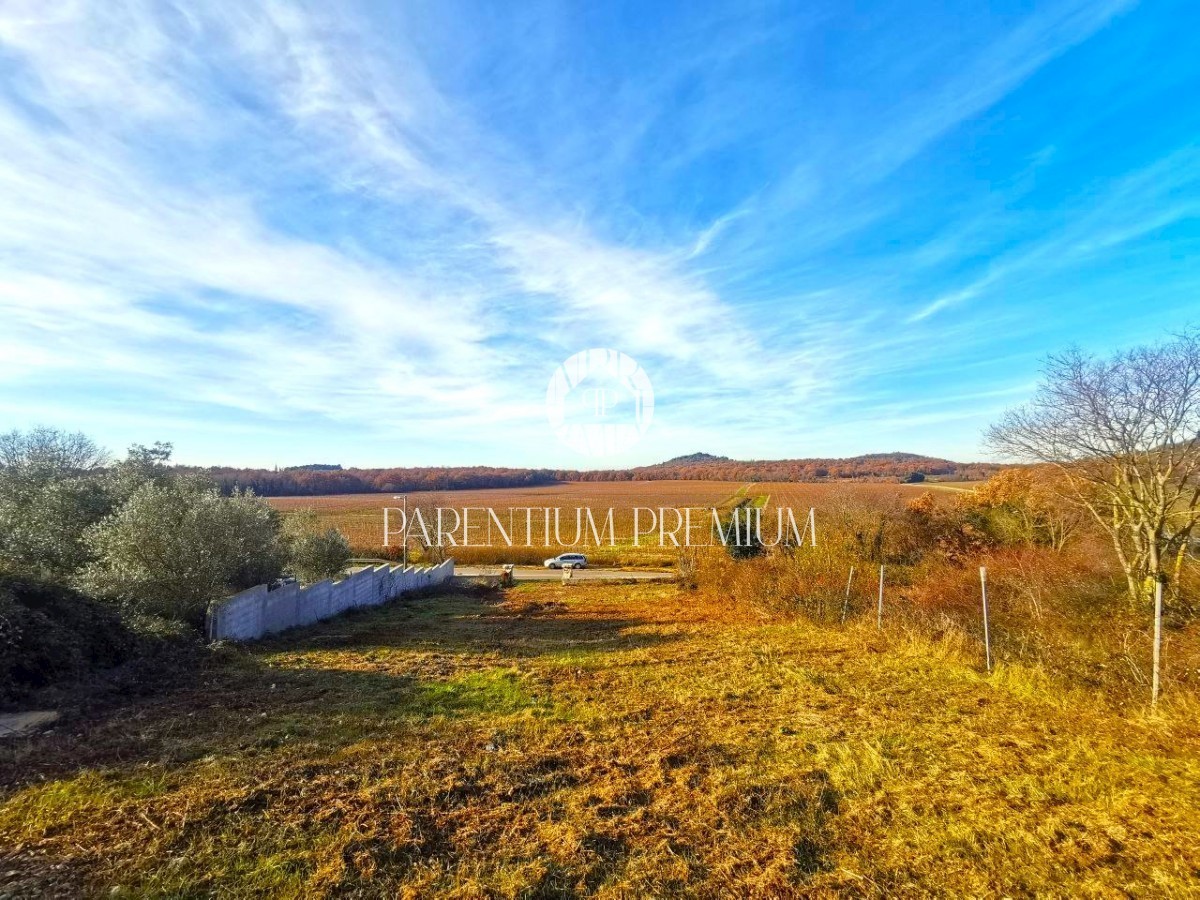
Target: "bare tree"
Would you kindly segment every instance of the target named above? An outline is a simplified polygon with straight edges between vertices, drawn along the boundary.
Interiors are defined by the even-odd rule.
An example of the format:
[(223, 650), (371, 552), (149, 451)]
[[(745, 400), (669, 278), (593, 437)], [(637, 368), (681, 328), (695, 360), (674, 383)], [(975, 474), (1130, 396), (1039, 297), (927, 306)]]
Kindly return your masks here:
[(108, 455), (82, 433), (68, 433), (48, 427), (39, 427), (23, 433), (14, 430), (0, 436), (0, 469), (27, 477), (45, 479), (70, 474), (88, 473), (108, 463)]
[(1029, 405), (1009, 412), (988, 433), (989, 444), (1010, 457), (1051, 464), (1062, 472), (1066, 496), (1086, 510), (1109, 537), (1124, 572), (1130, 599), (1139, 603), (1152, 598), (1156, 581), (1175, 590), (1200, 514), (1200, 330), (1191, 330), (1164, 342), (1126, 351), (1104, 360), (1073, 350), (1049, 359), (1040, 387)]

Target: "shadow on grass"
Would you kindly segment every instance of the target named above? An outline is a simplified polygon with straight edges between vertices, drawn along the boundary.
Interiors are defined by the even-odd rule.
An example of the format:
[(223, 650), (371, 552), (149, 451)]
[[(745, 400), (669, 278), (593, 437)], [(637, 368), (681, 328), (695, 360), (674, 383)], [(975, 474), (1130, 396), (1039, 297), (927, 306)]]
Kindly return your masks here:
[(502, 668), (463, 673), (444, 679), (427, 679), (404, 675), (336, 669), (274, 669), (240, 663), (202, 688), (180, 691), (115, 710), (105, 716), (66, 729), (10, 744), (0, 750), (0, 801), (31, 783), (68, 778), (88, 770), (128, 772), (145, 763), (171, 770), (211, 756), (249, 756), (299, 744), (328, 754), (364, 739), (384, 737), (426, 723), (474, 720), (499, 722), (517, 712), (550, 717), (554, 705), (532, 694), (517, 671)]
[(495, 590), (405, 600), (374, 609), (352, 612), (340, 618), (256, 644), (253, 652), (293, 652), (343, 650), (362, 652), (401, 650), (465, 654), (499, 654), (514, 660), (581, 650), (593, 652), (627, 651), (677, 640), (677, 636), (629, 631), (652, 623), (642, 619), (573, 614), (567, 605), (557, 602), (535, 602), (503, 603), (504, 593)]
[[(246, 647), (214, 649), (216, 663), (145, 698), (67, 723), (56, 731), (0, 746), (0, 801), (34, 781), (67, 778), (89, 769), (126, 771), (145, 762), (169, 769), (214, 755), (267, 753), (290, 744), (309, 743), (328, 753), (361, 740), (439, 719), (489, 723), (517, 713), (539, 716), (561, 715), (549, 701), (538, 697), (513, 665), (522, 658), (584, 650), (590, 653), (625, 651), (673, 639), (669, 636), (622, 633), (644, 623), (634, 619), (567, 616), (565, 607), (551, 603), (502, 604), (499, 592), (474, 595), (453, 594), (410, 599), (354, 613)], [(486, 655), (481, 669), (428, 674), (389, 670), (392, 661), (400, 668), (425, 654)], [(327, 652), (331, 658), (304, 662)]]

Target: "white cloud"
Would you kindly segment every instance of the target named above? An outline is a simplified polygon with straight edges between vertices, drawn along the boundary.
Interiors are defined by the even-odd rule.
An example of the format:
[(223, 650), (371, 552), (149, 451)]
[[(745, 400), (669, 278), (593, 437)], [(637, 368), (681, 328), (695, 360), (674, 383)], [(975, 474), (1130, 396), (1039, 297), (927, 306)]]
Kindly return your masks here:
[[(745, 117), (730, 83), (742, 52), (768, 53), (773, 31), (759, 22), (723, 39), (678, 38), (673, 62), (589, 100), (546, 160), (513, 145), (500, 125), (454, 90), (407, 27), (380, 37), (348, 7), (296, 2), (178, 4), (151, 0), (25, 1), (0, 8), (0, 37), (8, 79), (0, 94), (0, 389), (96, 377), (98, 401), (154, 396), (267, 419), (335, 421), (418, 440), (414, 423), (435, 425), (439, 438), (473, 440), (483, 459), (489, 443), (540, 423), (545, 378), (558, 360), (588, 346), (615, 346), (638, 357), (671, 395), (658, 421), (689, 435), (702, 419), (714, 433), (747, 424), (793, 436), (828, 416), (863, 381), (910, 368), (950, 344), (986, 341), (935, 314), (972, 300), (1052, 253), (1085, 256), (1196, 212), (1186, 199), (1125, 222), (1135, 184), (1066, 241), (999, 254), (986, 272), (937, 286), (914, 313), (896, 275), (883, 266), (831, 273), (827, 254), (884, 217), (898, 199), (869, 190), (1129, 7), (1125, 0), (1047, 5), (976, 51), (970, 61), (874, 118), (799, 149), (786, 166), (765, 154), (763, 181), (729, 208), (699, 196), (695, 215), (660, 226), (636, 209), (619, 218), (593, 198), (619, 197), (647, 141), (662, 140), (655, 159), (665, 177), (739, 138)], [(663, 138), (655, 136), (672, 95), (698, 86), (715, 92)], [(910, 265), (937, 265), (961, 255), (962, 235), (950, 235)], [(588, 123), (612, 101), (612, 120)], [(932, 44), (918, 54), (926, 63), (942, 49)]]
[[(182, 396), (261, 412), (291, 410), (344, 418), (364, 415), (381, 396), (406, 397), (442, 416), (491, 417), (495, 410), (523, 408), (498, 388), (515, 360), (491, 346), (498, 336), (540, 334), (572, 351), (598, 340), (711, 368), (754, 343), (714, 292), (681, 271), (675, 252), (656, 253), (604, 243), (582, 227), (547, 231), (538, 210), (511, 209), (497, 199), (487, 181), (514, 175), (455, 163), (483, 151), (482, 140), (435, 90), (415, 58), (393, 53), (388, 74), (324, 16), (297, 5), (274, 3), (255, 13), (238, 4), (214, 5), (199, 14), (139, 3), (29, 5), (8, 10), (0, 23), (0, 38), (26, 68), (22, 104), (37, 104), (37, 117), (15, 102), (0, 105), (0, 258), (8, 274), (0, 302), (14, 326), (8, 340), (57, 348), (53, 353), (24, 354), (21, 362), (46, 372), (89, 365), (144, 378), (153, 372)], [(238, 63), (249, 90), (290, 119), (313, 158), (334, 168), (325, 175), (392, 204), (399, 217), (415, 201), (458, 209), (483, 236), (472, 246), (450, 231), (430, 262), (458, 277), (426, 280), (427, 265), (406, 265), (293, 237), (268, 225), (257, 210), (252, 184), (234, 192), (223, 178), (197, 184), (162, 177), (170, 163), (148, 166), (146, 153), (171, 152), (156, 128), (184, 127), (202, 140), (227, 139), (222, 127), (243, 124), (238, 111), (201, 79), (205, 56)], [(207, 307), (214, 315), (232, 308), (245, 323), (234, 333), (197, 324)], [(496, 315), (497, 298), (516, 292), (522, 308)], [(67, 349), (91, 328), (88, 349)], [(64, 319), (44, 315), (51, 304)], [(489, 271), (475, 277), (480, 258)]]

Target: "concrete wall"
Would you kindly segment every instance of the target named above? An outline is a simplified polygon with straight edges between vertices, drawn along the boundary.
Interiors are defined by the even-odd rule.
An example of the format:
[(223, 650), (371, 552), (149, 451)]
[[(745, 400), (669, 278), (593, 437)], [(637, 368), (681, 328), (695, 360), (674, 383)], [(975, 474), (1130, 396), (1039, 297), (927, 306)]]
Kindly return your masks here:
[(450, 559), (436, 566), (421, 568), (382, 565), (363, 569), (340, 581), (324, 581), (303, 587), (293, 583), (268, 592), (267, 585), (260, 585), (210, 605), (207, 615), (206, 629), (210, 640), (249, 640), (333, 617), (349, 609), (380, 604), (407, 592), (440, 584), (454, 576), (454, 561)]

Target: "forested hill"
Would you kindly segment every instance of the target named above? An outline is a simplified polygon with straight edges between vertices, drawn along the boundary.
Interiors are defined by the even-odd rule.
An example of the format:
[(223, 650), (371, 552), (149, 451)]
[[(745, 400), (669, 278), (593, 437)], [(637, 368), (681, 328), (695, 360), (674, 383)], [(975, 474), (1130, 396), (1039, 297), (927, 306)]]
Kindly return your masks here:
[(963, 463), (906, 453), (883, 453), (840, 459), (741, 460), (696, 453), (648, 466), (627, 469), (581, 470), (525, 469), (485, 467), (428, 467), (373, 469), (344, 468), (328, 464), (302, 466), (280, 470), (217, 468), (204, 469), (226, 490), (247, 487), (264, 496), (285, 496), (384, 492), (388, 493), (538, 486), (573, 481), (603, 482), (649, 480), (790, 481), (801, 482), (858, 481), (898, 481), (923, 476), (936, 476), (944, 480), (984, 479), (1001, 467), (992, 463)]

